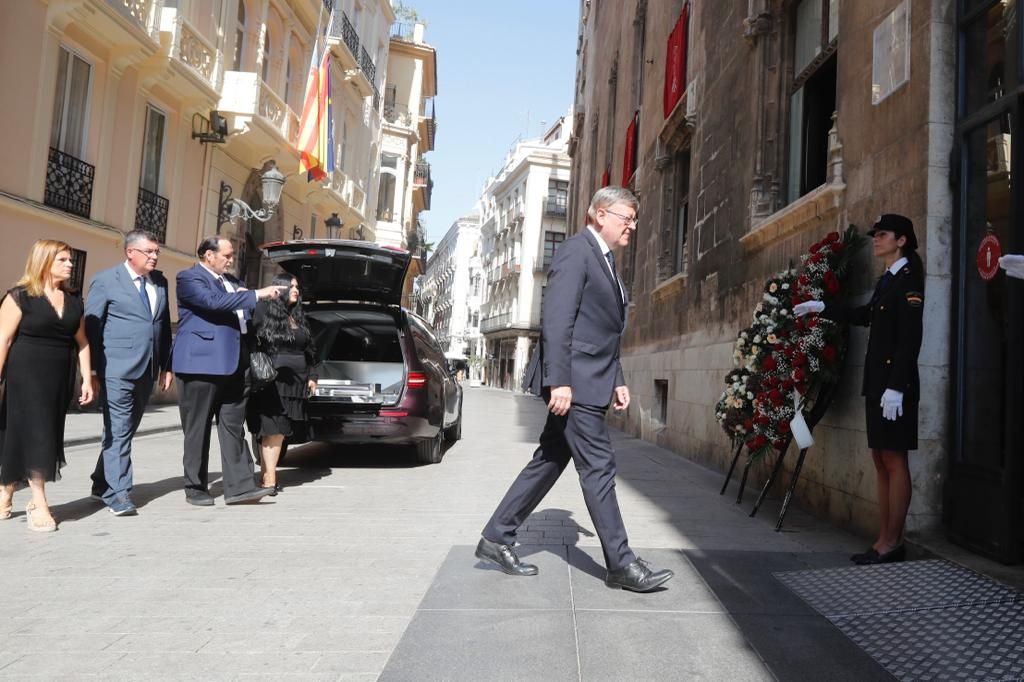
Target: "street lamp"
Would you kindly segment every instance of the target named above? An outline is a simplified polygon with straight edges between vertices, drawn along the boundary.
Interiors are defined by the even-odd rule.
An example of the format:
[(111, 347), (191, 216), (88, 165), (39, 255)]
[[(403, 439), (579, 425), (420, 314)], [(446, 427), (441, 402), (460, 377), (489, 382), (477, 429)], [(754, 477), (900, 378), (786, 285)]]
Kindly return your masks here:
[(328, 238), (335, 238), (343, 225), (343, 221), (338, 217), (338, 213), (332, 213), (331, 216), (324, 220), (325, 225), (328, 230)]
[(286, 178), (276, 167), (275, 163), (270, 161), (270, 167), (261, 174), (262, 196), (262, 209), (254, 210), (242, 200), (231, 197), (232, 191), (231, 187), (221, 180), (220, 189), (220, 204), (219, 208), (220, 224), (240, 218), (247, 219), (255, 219), (265, 223), (271, 218), (280, 202), (281, 195)]

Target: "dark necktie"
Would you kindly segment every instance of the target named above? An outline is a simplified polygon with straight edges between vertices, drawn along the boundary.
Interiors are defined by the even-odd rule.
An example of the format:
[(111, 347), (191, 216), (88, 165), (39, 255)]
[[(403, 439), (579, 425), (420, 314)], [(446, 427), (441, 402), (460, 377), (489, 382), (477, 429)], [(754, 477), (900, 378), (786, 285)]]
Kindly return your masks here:
[(869, 304), (872, 308), (880, 299), (894, 278), (893, 272), (887, 270), (879, 279)]
[(152, 318), (152, 308), (146, 287), (146, 281), (145, 277), (140, 276), (138, 277), (139, 287), (139, 293), (146, 310)]
[(613, 251), (609, 251), (604, 255), (611, 269), (613, 280), (614, 280), (620, 303), (623, 301), (623, 292), (620, 284), (618, 278), (615, 266), (615, 261)]
[(227, 290), (226, 285), (222, 277), (217, 277), (216, 280), (220, 289), (226, 293), (227, 293)]

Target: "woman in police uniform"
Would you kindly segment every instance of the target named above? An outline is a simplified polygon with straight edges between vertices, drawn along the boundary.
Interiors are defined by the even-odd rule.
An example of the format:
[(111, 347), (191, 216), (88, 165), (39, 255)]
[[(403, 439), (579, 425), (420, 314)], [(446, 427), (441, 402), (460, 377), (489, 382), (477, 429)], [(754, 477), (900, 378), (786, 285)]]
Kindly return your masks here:
[(870, 327), (862, 387), (865, 403), (868, 442), (876, 470), (880, 523), (879, 537), (867, 551), (850, 557), (857, 564), (889, 563), (904, 560), (903, 531), (912, 491), (908, 462), (908, 451), (917, 449), (918, 406), (920, 394), (917, 360), (922, 340), (922, 315), (924, 299), (924, 273), (912, 222), (901, 214), (883, 214), (867, 234), (872, 237), (874, 254), (886, 267), (868, 304), (852, 309), (811, 300), (794, 306), (794, 314), (822, 313), (829, 318)]

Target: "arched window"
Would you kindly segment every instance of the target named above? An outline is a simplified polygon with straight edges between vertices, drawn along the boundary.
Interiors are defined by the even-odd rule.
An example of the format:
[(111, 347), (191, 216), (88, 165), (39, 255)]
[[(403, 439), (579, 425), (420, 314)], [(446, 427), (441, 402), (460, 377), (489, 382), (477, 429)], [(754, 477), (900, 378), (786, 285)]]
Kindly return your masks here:
[(235, 40), (233, 60), (233, 71), (241, 71), (243, 55), (245, 47), (246, 25), (246, 13), (244, 0), (238, 0), (237, 19), (236, 23)]

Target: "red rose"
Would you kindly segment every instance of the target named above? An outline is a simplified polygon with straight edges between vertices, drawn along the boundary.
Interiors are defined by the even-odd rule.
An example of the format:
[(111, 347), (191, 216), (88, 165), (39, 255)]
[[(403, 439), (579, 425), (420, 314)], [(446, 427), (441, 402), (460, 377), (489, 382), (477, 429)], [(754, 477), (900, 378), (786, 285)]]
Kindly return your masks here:
[(753, 428), (753, 420), (751, 419), (746, 419), (743, 423), (743, 427), (746, 432), (750, 432)]
[(767, 371), (773, 371), (777, 368), (777, 364), (774, 358), (770, 355), (763, 360), (762, 364), (762, 368)]
[(841, 243), (833, 243), (830, 248), (833, 254), (841, 253), (844, 247)]
[(806, 328), (810, 330), (816, 328), (818, 322), (817, 317), (809, 317), (805, 323)]
[(823, 256), (820, 252), (815, 252), (809, 259), (809, 263), (816, 264), (822, 261)]
[(766, 426), (771, 422), (770, 418), (762, 414), (760, 414), (753, 419), (755, 423), (760, 426)]
[(828, 243), (834, 243), (839, 242), (840, 238), (840, 234), (834, 230), (828, 234), (824, 240)]
[(819, 242), (815, 242), (817, 243), (812, 244), (809, 250), (811, 254), (817, 254), (817, 252), (822, 248), (823, 244)]
[(798, 383), (795, 387), (798, 393), (802, 395), (806, 393), (807, 389), (807, 385), (804, 383)]
[(797, 279), (797, 284), (802, 287), (808, 285), (810, 280), (809, 279), (806, 275), (802, 275)]
[(807, 356), (802, 352), (798, 352), (794, 354), (792, 363), (795, 367), (799, 367), (803, 366), (807, 364)]
[(824, 347), (822, 351), (822, 356), (824, 360), (830, 363), (834, 362), (837, 356), (837, 351), (834, 346), (829, 344)]
[(796, 382), (802, 382), (806, 376), (804, 370), (798, 367), (793, 370), (792, 377)]
[(781, 391), (778, 389), (772, 389), (768, 395), (770, 401), (775, 404), (781, 404), (783, 397)]
[(794, 380), (788, 379), (782, 383), (782, 388), (787, 391), (791, 391), (795, 384)]
[(790, 427), (789, 422), (783, 421), (778, 424), (778, 430), (782, 433), (790, 433)]
[(754, 440), (754, 449), (760, 449), (764, 447), (769, 443), (766, 437), (762, 435), (758, 435)]

